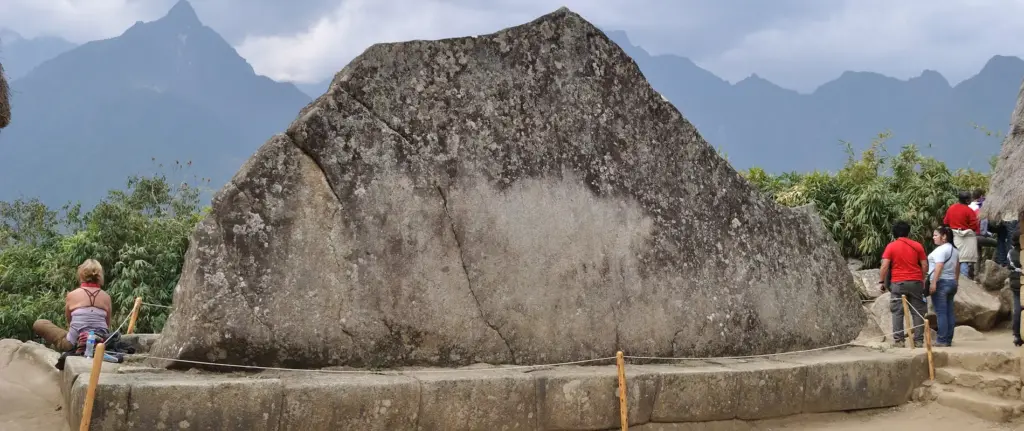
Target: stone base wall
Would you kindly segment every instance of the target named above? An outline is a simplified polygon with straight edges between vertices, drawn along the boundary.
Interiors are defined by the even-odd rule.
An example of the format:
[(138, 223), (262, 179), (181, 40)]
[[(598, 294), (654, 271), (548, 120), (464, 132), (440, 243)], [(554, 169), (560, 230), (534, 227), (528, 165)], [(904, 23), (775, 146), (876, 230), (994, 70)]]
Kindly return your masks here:
[[(107, 363), (100, 378), (92, 423), (92, 430), (144, 430), (167, 429), (212, 430), (239, 429), (258, 430), (586, 430), (619, 429), (616, 367), (612, 365), (565, 367), (531, 371), (482, 369), (402, 371), (383, 374), (331, 374), (304, 372), (218, 373), (178, 372)], [(670, 424), (768, 419), (792, 415), (889, 407), (908, 402), (914, 389), (927, 379), (927, 363), (922, 348), (912, 354), (880, 352), (851, 347), (840, 351), (754, 360), (717, 360), (668, 365), (626, 365), (630, 425), (652, 430)], [(61, 387), (67, 401), (69, 423), (77, 429), (89, 375), (89, 362), (83, 358), (69, 358)]]

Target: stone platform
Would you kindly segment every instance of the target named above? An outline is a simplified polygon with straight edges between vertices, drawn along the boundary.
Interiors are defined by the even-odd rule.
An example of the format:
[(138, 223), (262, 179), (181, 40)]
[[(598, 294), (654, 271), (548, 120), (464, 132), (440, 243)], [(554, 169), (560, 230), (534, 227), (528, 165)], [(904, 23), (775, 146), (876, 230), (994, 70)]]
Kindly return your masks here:
[[(407, 369), (379, 373), (257, 372), (222, 373), (170, 371), (129, 364), (105, 364), (98, 389), (91, 430), (145, 430), (168, 429), (211, 430), (235, 429), (258, 430), (580, 430), (619, 429), (616, 366), (612, 365), (572, 366), (535, 370), (493, 368), (489, 364), (458, 369)], [(729, 430), (728, 423), (814, 413), (880, 408), (905, 404), (928, 377), (924, 349), (881, 351), (864, 347), (852, 347), (834, 351), (751, 360), (707, 360), (668, 365), (626, 365), (630, 425), (715, 422)], [(66, 400), (69, 423), (77, 429), (91, 364), (83, 358), (70, 358), (62, 376), (61, 390)], [(936, 353), (936, 362), (945, 361), (943, 354)]]

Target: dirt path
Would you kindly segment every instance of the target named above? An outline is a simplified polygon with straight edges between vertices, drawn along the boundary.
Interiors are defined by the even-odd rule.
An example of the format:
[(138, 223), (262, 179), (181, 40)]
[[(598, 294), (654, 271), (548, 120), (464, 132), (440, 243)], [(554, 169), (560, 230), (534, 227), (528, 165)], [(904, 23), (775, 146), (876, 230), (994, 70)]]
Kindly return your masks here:
[(1, 431), (64, 431), (68, 429), (64, 415), (59, 383), (59, 373), (53, 366), (58, 356), (55, 352), (35, 343), (23, 343), (16, 340), (0, 339), (0, 389), (0, 427)]
[(983, 420), (962, 412), (933, 403), (922, 405), (914, 403), (890, 409), (848, 413), (838, 413), (796, 417), (765, 421), (753, 425), (749, 431), (789, 430), (798, 431), (827, 430), (834, 431), (862, 431), (885, 430), (916, 431), (999, 431), (1024, 430), (1024, 424), (997, 424)]

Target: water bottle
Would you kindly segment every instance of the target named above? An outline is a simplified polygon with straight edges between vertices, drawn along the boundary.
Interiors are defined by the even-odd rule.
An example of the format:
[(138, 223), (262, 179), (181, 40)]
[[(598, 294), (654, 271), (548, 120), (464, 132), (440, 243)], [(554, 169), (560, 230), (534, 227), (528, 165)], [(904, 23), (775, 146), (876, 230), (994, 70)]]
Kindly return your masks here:
[(86, 358), (92, 358), (94, 354), (96, 342), (96, 336), (94, 331), (90, 329), (87, 341), (85, 352), (84, 354)]

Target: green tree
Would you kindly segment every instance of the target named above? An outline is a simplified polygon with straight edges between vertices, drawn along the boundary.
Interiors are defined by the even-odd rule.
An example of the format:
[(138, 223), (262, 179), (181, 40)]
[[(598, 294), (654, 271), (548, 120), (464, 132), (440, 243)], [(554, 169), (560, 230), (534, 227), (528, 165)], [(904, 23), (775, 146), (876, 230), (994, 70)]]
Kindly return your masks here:
[[(103, 264), (106, 274), (106, 291), (112, 296), (115, 312), (112, 321), (119, 325), (130, 312), (135, 296), (142, 296), (146, 302), (167, 305), (180, 275), (184, 254), (188, 246), (188, 237), (203, 215), (200, 200), (203, 189), (187, 182), (174, 182), (165, 173), (151, 176), (135, 176), (128, 178), (125, 190), (113, 190), (91, 210), (82, 214), (78, 205), (66, 205), (59, 211), (53, 211), (37, 200), (32, 199), (0, 204), (0, 338), (31, 339), (31, 323), (38, 318), (50, 319), (59, 325), (66, 325), (63, 316), (63, 300), (65, 293), (77, 286), (75, 271), (78, 265), (87, 258), (95, 258)], [(139, 332), (159, 331), (166, 319), (168, 309), (147, 307), (136, 324)], [(176, 162), (171, 169), (180, 172), (187, 166)], [(197, 184), (208, 184), (208, 180), (199, 180)]]

